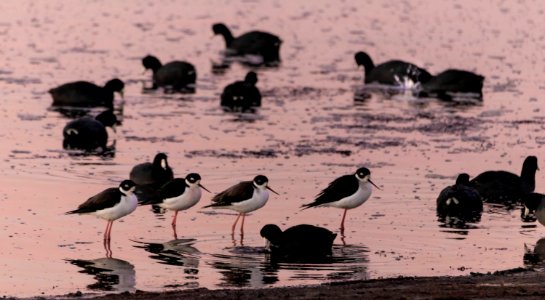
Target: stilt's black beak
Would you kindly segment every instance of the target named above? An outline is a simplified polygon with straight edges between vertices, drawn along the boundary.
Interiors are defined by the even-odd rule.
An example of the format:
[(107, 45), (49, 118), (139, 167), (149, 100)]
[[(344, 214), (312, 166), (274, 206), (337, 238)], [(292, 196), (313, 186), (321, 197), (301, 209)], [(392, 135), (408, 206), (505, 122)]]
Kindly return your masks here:
[(198, 186), (208, 192), (211, 193), (211, 192), (202, 185), (199, 183)]
[(369, 179), (368, 180), (369, 184), (370, 183), (375, 187), (380, 190), (381, 190), (378, 186)]
[(268, 186), (266, 188), (276, 194), (279, 195), (279, 193), (278, 193)]

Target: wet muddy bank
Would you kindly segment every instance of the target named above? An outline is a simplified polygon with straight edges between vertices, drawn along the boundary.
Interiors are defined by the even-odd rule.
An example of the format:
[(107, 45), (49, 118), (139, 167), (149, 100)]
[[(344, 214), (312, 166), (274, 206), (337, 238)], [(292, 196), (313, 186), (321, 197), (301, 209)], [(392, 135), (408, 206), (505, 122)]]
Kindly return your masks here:
[[(180, 299), (184, 298), (195, 299), (276, 299), (280, 298), (299, 299), (327, 299), (331, 298), (346, 299), (364, 298), (369, 299), (461, 299), (480, 299), (484, 298), (505, 299), (519, 298), (532, 299), (541, 299), (545, 298), (544, 274), (530, 269), (518, 268), (486, 274), (477, 273), (466, 276), (410, 277), (327, 283), (319, 285), (259, 289), (233, 289), (211, 290), (204, 288), (188, 290), (163, 292), (159, 293), (139, 291), (132, 293), (113, 294), (104, 296), (98, 296), (92, 299), (105, 299), (109, 300), (124, 299)], [(78, 293), (62, 296), (71, 298), (84, 297), (85, 294)]]

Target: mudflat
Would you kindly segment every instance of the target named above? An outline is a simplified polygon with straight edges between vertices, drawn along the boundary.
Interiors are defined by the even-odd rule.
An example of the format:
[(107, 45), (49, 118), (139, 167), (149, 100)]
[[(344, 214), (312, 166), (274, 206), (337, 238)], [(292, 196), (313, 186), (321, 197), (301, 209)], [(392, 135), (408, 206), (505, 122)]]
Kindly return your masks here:
[(357, 281), (327, 283), (319, 285), (256, 289), (225, 289), (219, 290), (197, 289), (156, 293), (139, 291), (133, 293), (113, 294), (94, 298), (97, 299), (190, 299), (328, 299), (466, 299), (511, 299), (515, 298), (534, 299), (543, 299), (545, 295), (545, 273), (520, 268), (487, 274), (474, 274), (466, 276), (418, 277), (406, 277)]

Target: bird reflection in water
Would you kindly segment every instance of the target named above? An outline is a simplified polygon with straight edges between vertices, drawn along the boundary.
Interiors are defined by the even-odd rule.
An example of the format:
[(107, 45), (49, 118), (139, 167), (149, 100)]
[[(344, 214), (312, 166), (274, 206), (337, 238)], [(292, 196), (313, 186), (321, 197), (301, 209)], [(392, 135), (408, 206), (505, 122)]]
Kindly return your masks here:
[(266, 261), (266, 271), (277, 273), (282, 270), (297, 270), (297, 280), (308, 278), (324, 280), (364, 280), (369, 279), (368, 268), (369, 258), (368, 256), (369, 250), (366, 246), (360, 245), (333, 245), (332, 254), (327, 256), (317, 257), (316, 256), (307, 258), (301, 257), (293, 257), (277, 256), (271, 253), (265, 255)]
[(525, 251), (523, 258), (523, 262), (526, 267), (534, 268), (541, 270), (545, 269), (545, 237), (538, 240), (533, 249), (527, 245), (524, 245)]
[(67, 260), (68, 262), (81, 268), (80, 273), (88, 274), (94, 276), (96, 282), (87, 286), (88, 289), (93, 290), (107, 291), (124, 292), (135, 292), (136, 275), (135, 268), (136, 267), (127, 261), (110, 257), (106, 257), (92, 260), (85, 260), (81, 259)]
[(198, 278), (197, 275), (199, 271), (200, 251), (193, 246), (197, 240), (195, 239), (176, 239), (163, 243), (152, 243), (137, 241), (132, 241), (138, 244), (134, 246), (134, 247), (143, 249), (152, 254), (149, 257), (158, 261), (163, 264), (183, 267), (183, 271), (187, 280), (192, 280), (196, 282)]
[(270, 266), (263, 261), (263, 255), (266, 251), (264, 247), (252, 247), (243, 246), (239, 247), (234, 247), (229, 249), (227, 254), (213, 254), (213, 260), (208, 263), (222, 275), (220, 286), (225, 287), (248, 287), (257, 288), (264, 287), (269, 284), (273, 284), (279, 280), (275, 269), (271, 269)]

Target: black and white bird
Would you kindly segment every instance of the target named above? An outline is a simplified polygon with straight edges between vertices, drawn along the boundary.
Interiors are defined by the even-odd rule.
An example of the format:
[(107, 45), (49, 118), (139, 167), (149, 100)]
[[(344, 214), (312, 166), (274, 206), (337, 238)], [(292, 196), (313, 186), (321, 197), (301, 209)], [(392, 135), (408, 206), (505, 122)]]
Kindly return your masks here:
[(211, 192), (200, 183), (202, 177), (196, 173), (190, 173), (184, 178), (176, 178), (163, 185), (158, 191), (159, 197), (155, 200), (142, 203), (143, 204), (154, 204), (162, 208), (174, 211), (174, 215), (171, 224), (174, 230), (175, 238), (177, 238), (176, 229), (176, 225), (177, 215), (179, 211), (189, 209), (199, 202), (201, 195), (201, 188), (209, 192)]
[(375, 66), (372, 60), (368, 54), (360, 51), (355, 54), (355, 60), (358, 66), (364, 66), (365, 77), (364, 81), (366, 84), (371, 83), (377, 83), (386, 85), (403, 86), (413, 86), (417, 84), (426, 82), (432, 78), (432, 76), (428, 71), (413, 64), (399, 60), (391, 60)]
[(166, 89), (170, 89), (174, 91), (194, 91), (197, 75), (195, 67), (190, 63), (183, 61), (173, 61), (163, 65), (159, 59), (154, 56), (148, 55), (142, 59), (142, 63), (146, 70), (152, 70), (153, 74), (153, 85), (152, 89), (156, 89), (159, 87), (165, 87)]
[(283, 231), (275, 224), (267, 224), (260, 230), (260, 235), (268, 241), (268, 247), (273, 255), (296, 258), (300, 257), (302, 258), (319, 257), (331, 254), (333, 242), (337, 235), (329, 230), (324, 228), (305, 224), (297, 225), (289, 228)]
[(277, 36), (267, 32), (257, 31), (253, 31), (245, 33), (235, 38), (225, 24), (221, 23), (217, 23), (212, 26), (212, 29), (215, 35), (219, 34), (224, 37), (226, 48), (226, 56), (233, 56), (259, 55), (265, 64), (269, 63), (280, 62), (280, 48), (282, 41)]
[(241, 111), (245, 111), (252, 108), (261, 106), (261, 94), (256, 85), (258, 78), (256, 73), (251, 71), (247, 73), (244, 81), (237, 81), (226, 86), (221, 95), (221, 106), (232, 110)]
[(103, 88), (93, 83), (85, 81), (70, 82), (51, 89), (49, 91), (53, 99), (53, 106), (63, 106), (86, 107), (95, 107), (102, 106), (113, 109), (114, 93), (117, 92), (123, 97), (124, 82), (116, 78), (107, 82)]
[(83, 117), (69, 122), (63, 129), (63, 147), (66, 149), (72, 149), (95, 150), (100, 148), (104, 150), (106, 147), (108, 139), (108, 134), (107, 127), (113, 128), (111, 129), (115, 131), (115, 126), (118, 122), (116, 115), (114, 114), (112, 110), (105, 110), (94, 118), (88, 117)]
[(420, 97), (435, 97), (442, 100), (447, 100), (449, 101), (457, 98), (464, 97), (478, 100), (482, 100), (482, 92), (484, 77), (478, 74), (463, 70), (452, 69), (448, 69), (434, 76), (429, 80), (421, 84), (418, 95)]
[(479, 215), (483, 209), (483, 205), (481, 197), (477, 190), (469, 185), (469, 174), (463, 173), (458, 175), (455, 185), (449, 186), (443, 189), (436, 200), (437, 210), (437, 214), (440, 216), (453, 216), (460, 217), (464, 219), (470, 219)]
[(521, 197), (534, 191), (535, 187), (535, 174), (538, 169), (538, 161), (536, 156), (529, 156), (524, 160), (520, 176), (506, 171), (487, 171), (480, 174), (471, 180), (470, 184), (479, 192), (484, 202), (501, 203), (509, 205), (520, 203)]
[(109, 188), (88, 199), (88, 200), (78, 206), (78, 209), (67, 212), (66, 214), (91, 214), (97, 217), (108, 221), (106, 229), (104, 233), (104, 240), (110, 240), (113, 221), (123, 217), (131, 213), (136, 209), (138, 202), (136, 197), (134, 194), (135, 185), (133, 181), (129, 180), (124, 180), (119, 186), (118, 188)]
[(269, 196), (268, 190), (278, 195), (278, 193), (268, 186), (269, 181), (267, 177), (263, 175), (258, 175), (251, 181), (244, 181), (237, 184), (216, 195), (212, 200), (213, 203), (204, 207), (205, 208), (211, 207), (221, 209), (228, 209), (233, 210), (239, 213), (232, 227), (232, 233), (234, 236), (234, 230), (239, 219), (242, 215), (241, 234), (243, 236), (244, 228), (244, 220), (246, 214), (261, 208), (267, 203)]
[(370, 179), (370, 171), (366, 168), (362, 167), (357, 170), (355, 174), (341, 176), (332, 182), (323, 190), (318, 194), (314, 202), (308, 204), (302, 205), (303, 209), (322, 206), (327, 207), (333, 207), (345, 209), (343, 215), (340, 228), (342, 234), (344, 231), (344, 224), (347, 210), (355, 208), (361, 205), (367, 201), (371, 195), (372, 190), (372, 186), (379, 188)]
[(164, 153), (159, 153), (155, 155), (153, 162), (149, 162), (143, 163), (136, 165), (131, 169), (129, 177), (135, 184), (140, 186), (145, 185), (153, 185), (158, 188), (169, 181), (173, 179), (173, 171), (170, 167), (167, 160), (167, 155)]

